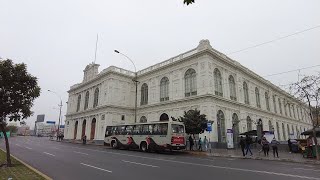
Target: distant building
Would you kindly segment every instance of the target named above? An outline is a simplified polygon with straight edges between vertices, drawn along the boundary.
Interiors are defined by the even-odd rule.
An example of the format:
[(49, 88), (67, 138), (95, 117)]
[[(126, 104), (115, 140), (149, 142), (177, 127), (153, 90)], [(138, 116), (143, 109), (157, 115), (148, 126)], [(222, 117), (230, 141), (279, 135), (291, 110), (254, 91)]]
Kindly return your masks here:
[(258, 129), (274, 132), (276, 138), (281, 141), (286, 141), (293, 132), (298, 138), (300, 133), (312, 127), (306, 105), (288, 93), (224, 54), (212, 48), (208, 40), (201, 40), (197, 47), (167, 60), (141, 70), (136, 73), (117, 67), (111, 66), (99, 72), (98, 69), (99, 65), (92, 63), (85, 67), (83, 81), (72, 86), (68, 91), (69, 95), (66, 118), (65, 139), (80, 139), (85, 135), (90, 139), (103, 142), (107, 125), (130, 123), (135, 122), (135, 87), (134, 78), (138, 81), (137, 106), (137, 122), (172, 121), (170, 117), (177, 117), (182, 116), (184, 112), (193, 109), (198, 109), (212, 121), (212, 133), (206, 132), (202, 136), (207, 135), (217, 147), (227, 147), (227, 132), (232, 129), (234, 143), (238, 143), (239, 133)]
[(57, 128), (57, 127), (58, 126), (53, 123), (37, 122), (36, 125), (35, 135), (40, 136), (51, 136), (49, 135), (55, 136)]
[(30, 135), (30, 130), (31, 132), (30, 127), (31, 126), (25, 125), (20, 125), (22, 126), (18, 127), (17, 135), (28, 136)]

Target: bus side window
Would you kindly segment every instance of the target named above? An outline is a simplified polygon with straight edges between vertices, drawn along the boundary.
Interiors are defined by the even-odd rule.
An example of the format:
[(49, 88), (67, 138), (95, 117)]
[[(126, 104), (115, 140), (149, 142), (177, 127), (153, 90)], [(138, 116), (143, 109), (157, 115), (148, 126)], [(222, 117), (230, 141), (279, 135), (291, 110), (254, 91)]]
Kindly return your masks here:
[(160, 125), (161, 127), (161, 134), (163, 135), (167, 135), (168, 129), (168, 124), (162, 124)]
[(154, 125), (148, 125), (148, 130), (150, 135), (152, 135), (154, 133), (153, 128)]
[(126, 134), (125, 127), (126, 126), (120, 126), (120, 133), (121, 135), (125, 135)]
[(142, 129), (142, 133), (140, 134), (144, 135), (148, 135), (149, 133), (149, 128), (148, 130), (149, 126), (150, 125), (143, 125)]
[(126, 126), (126, 131), (125, 129), (126, 135), (132, 135), (132, 132), (133, 126)]

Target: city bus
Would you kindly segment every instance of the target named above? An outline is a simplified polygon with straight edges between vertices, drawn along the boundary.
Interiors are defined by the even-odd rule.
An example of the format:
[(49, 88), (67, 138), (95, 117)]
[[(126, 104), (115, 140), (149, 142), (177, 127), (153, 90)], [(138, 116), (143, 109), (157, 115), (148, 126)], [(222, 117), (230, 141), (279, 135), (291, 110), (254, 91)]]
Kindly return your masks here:
[(183, 123), (179, 122), (171, 122), (152, 122), (142, 123), (128, 124), (109, 126), (106, 127), (105, 138), (104, 143), (114, 149), (135, 149), (140, 150), (146, 152), (152, 151), (177, 150), (182, 150), (186, 148), (186, 140), (185, 127)]

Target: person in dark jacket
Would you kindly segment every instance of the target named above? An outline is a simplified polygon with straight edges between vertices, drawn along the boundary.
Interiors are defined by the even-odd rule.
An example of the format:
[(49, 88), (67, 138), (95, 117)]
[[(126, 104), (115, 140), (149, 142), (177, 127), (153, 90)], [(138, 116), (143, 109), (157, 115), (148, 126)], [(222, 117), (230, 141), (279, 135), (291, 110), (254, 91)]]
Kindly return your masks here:
[(86, 135), (85, 134), (82, 138), (83, 143), (85, 146), (87, 139)]
[(289, 153), (293, 152), (292, 151), (292, 143), (290, 139), (288, 139), (288, 140)]
[(277, 157), (278, 158), (279, 158), (278, 153), (278, 145), (280, 144), (275, 138), (275, 136), (271, 142), (271, 146), (273, 151), (273, 154), (274, 158), (276, 153)]
[(244, 157), (245, 155), (245, 144), (246, 146), (245, 140), (242, 136), (240, 139), (240, 145), (243, 155)]
[(264, 136), (261, 141), (262, 148), (264, 153), (265, 157), (268, 157), (269, 153), (268, 155), (269, 151), (269, 143)]
[(251, 136), (250, 138), (247, 134), (246, 136), (245, 142), (246, 144), (246, 154), (244, 155), (247, 155), (249, 150), (250, 153), (252, 157), (253, 154), (251, 150), (251, 147), (250, 147), (252, 143), (252, 141)]
[(193, 150), (194, 141), (191, 135), (190, 135), (188, 140), (189, 140), (190, 147), (190, 151)]

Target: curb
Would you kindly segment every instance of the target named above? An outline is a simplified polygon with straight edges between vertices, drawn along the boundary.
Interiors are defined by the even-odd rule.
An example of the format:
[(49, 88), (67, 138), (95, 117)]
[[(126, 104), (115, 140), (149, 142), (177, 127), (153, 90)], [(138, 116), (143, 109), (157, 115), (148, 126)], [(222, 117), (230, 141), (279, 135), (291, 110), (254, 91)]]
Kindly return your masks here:
[(317, 161), (308, 160), (304, 161), (297, 161), (290, 159), (268, 159), (261, 157), (246, 157), (230, 155), (217, 155), (213, 154), (197, 153), (193, 153), (187, 152), (188, 155), (203, 157), (222, 157), (231, 158), (244, 159), (261, 160), (271, 161), (286, 162), (300, 163), (307, 164), (320, 165), (320, 160), (319, 162)]
[[(54, 180), (43, 173), (31, 166), (18, 158), (11, 154), (9, 155), (14, 158), (19, 162), (27, 167), (38, 174), (44, 178), (48, 180)], [(0, 150), (6, 153), (6, 151), (1, 148), (0, 149)]]

